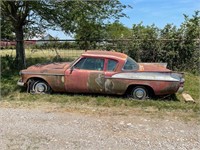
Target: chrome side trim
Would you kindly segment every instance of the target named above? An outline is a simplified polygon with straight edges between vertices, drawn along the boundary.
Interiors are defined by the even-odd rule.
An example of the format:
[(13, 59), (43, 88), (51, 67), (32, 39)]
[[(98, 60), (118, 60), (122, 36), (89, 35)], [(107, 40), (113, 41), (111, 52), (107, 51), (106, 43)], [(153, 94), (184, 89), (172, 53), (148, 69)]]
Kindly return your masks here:
[(173, 78), (171, 75), (171, 73), (160, 73), (154, 72), (156, 73), (152, 72), (135, 72), (133, 73), (119, 73), (112, 76), (112, 78), (126, 79), (141, 80), (146, 80), (161, 81), (167, 81), (176, 82), (180, 82), (180, 77), (179, 79), (177, 78)]

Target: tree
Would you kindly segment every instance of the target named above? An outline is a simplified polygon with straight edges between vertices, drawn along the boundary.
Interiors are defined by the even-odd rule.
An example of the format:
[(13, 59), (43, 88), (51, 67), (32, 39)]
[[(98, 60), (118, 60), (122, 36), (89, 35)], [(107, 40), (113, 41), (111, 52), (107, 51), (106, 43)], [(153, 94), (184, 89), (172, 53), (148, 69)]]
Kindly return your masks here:
[(105, 26), (99, 23), (88, 22), (86, 23), (85, 23), (77, 29), (76, 28), (75, 35), (75, 39), (79, 40), (83, 40), (84, 41), (77, 42), (81, 49), (96, 49), (97, 43), (99, 39), (104, 39), (106, 34), (104, 33), (106, 32), (104, 27)]
[(156, 57), (158, 49), (158, 40), (159, 30), (154, 24), (150, 26), (146, 26), (142, 25), (142, 21), (141, 23), (133, 25), (132, 30), (133, 35), (132, 37), (132, 41), (131, 46), (132, 44), (132, 48), (133, 49), (129, 50), (129, 54), (134, 57), (137, 61), (148, 62), (153, 62), (157, 61), (157, 57)]
[(110, 24), (107, 25), (106, 29), (107, 33), (107, 37), (110, 39), (128, 39), (132, 37), (132, 30), (126, 27), (122, 24), (117, 22)]
[(0, 16), (1, 27), (0, 32), (1, 30), (1, 39), (6, 40), (13, 40), (14, 38), (14, 32), (13, 27), (11, 23), (11, 22), (8, 21), (7, 17), (3, 16)]
[(190, 71), (194, 73), (199, 73), (199, 69), (200, 59), (199, 60), (200, 52), (200, 15), (199, 17), (200, 12), (196, 11), (192, 17), (184, 15), (185, 20), (180, 27), (177, 27), (172, 24), (168, 24), (162, 29), (155, 27), (155, 25), (147, 26), (142, 25), (142, 23), (133, 26), (132, 30), (133, 34), (131, 46), (132, 47), (129, 51), (128, 54), (138, 61), (147, 62), (167, 62), (169, 68), (175, 70)]
[(190, 18), (189, 16), (185, 15), (184, 16), (185, 20), (178, 31), (180, 36), (182, 40), (182, 42), (180, 42), (179, 55), (179, 63), (185, 65), (182, 65), (182, 69), (187, 70), (191, 70), (194, 72), (200, 72), (199, 66), (200, 64), (200, 58), (199, 60), (200, 52), (200, 11), (195, 11), (194, 15)]
[(176, 70), (178, 68), (179, 62), (179, 57), (178, 53), (179, 43), (181, 43), (182, 42), (178, 40), (179, 38), (179, 34), (177, 29), (176, 26), (175, 26), (171, 24), (167, 24), (163, 29), (160, 29), (160, 37), (159, 42), (160, 40), (159, 46), (160, 44), (160, 50), (158, 51), (157, 58), (160, 62), (167, 62), (170, 69)]
[(30, 5), (28, 1), (1, 1), (2, 15), (3, 16), (5, 17), (6, 15), (9, 20), (15, 33), (17, 45), (16, 43), (16, 62), (18, 65), (19, 69), (24, 68), (26, 65), (25, 58), (24, 43), (23, 45), (24, 36), (24, 32), (23, 28), (27, 23), (27, 17), (30, 13), (31, 9)]
[(130, 47), (130, 43), (129, 41), (131, 37), (132, 39), (132, 30), (125, 26), (121, 23), (117, 22), (114, 22), (114, 23), (106, 25), (106, 37), (104, 38), (113, 40), (112, 43), (108, 44), (106, 48), (109, 49), (114, 49), (121, 52), (127, 52)]
[(2, 16), (8, 16), (9, 20), (13, 26), (16, 37), (17, 44), (16, 47), (16, 60), (19, 69), (26, 67), (25, 57), (25, 53), (23, 39), (24, 41), (24, 33), (25, 29), (32, 29), (34, 35), (35, 31), (40, 31), (46, 28), (61, 29), (67, 33), (74, 33), (78, 29), (85, 25), (93, 23), (94, 24), (103, 24), (111, 18), (114, 19), (118, 19), (126, 15), (122, 11), (126, 6), (121, 4), (118, 0), (105, 0), (85, 1), (79, 0), (69, 1), (59, 0), (53, 1), (49, 0), (33, 1), (27, 1), (17, 0), (9, 1), (3, 0), (1, 2)]

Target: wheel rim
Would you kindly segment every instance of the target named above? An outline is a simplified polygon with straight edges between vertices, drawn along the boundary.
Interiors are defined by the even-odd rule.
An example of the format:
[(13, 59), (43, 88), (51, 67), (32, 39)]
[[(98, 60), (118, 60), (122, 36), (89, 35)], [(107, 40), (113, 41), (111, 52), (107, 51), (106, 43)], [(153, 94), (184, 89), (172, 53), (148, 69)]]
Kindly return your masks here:
[(142, 88), (137, 88), (133, 90), (133, 97), (137, 99), (142, 99), (146, 97), (146, 90)]
[(33, 87), (34, 87), (35, 94), (36, 93), (46, 93), (48, 91), (48, 87), (46, 83), (42, 82), (39, 82), (39, 81), (35, 83)]
[(136, 97), (141, 98), (144, 96), (144, 91), (140, 89), (135, 92)]

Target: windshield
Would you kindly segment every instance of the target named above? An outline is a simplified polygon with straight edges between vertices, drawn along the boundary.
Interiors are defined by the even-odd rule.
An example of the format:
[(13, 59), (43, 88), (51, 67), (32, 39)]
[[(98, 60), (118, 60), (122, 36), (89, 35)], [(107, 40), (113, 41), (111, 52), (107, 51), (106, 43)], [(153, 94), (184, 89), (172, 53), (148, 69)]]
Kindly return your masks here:
[(69, 68), (79, 59), (81, 58), (79, 57), (77, 58), (70, 63)]
[(134, 71), (139, 69), (139, 66), (132, 58), (128, 57), (125, 64), (123, 68), (123, 70), (130, 71)]

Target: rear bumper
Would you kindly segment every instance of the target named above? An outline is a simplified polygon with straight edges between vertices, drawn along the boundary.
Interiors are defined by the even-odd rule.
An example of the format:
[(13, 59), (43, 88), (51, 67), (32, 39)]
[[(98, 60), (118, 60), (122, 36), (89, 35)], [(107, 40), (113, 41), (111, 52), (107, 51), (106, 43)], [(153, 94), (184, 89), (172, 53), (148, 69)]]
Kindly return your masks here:
[(184, 89), (184, 85), (185, 79), (182, 77), (180, 80), (180, 86), (177, 92), (180, 93), (182, 93)]
[(23, 79), (19, 79), (17, 83), (18, 86), (25, 86), (25, 83), (21, 80)]
[(178, 91), (176, 92), (181, 93), (182, 93), (184, 89), (183, 87), (179, 87)]

